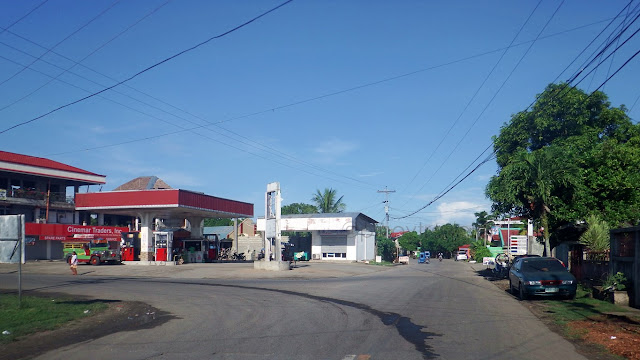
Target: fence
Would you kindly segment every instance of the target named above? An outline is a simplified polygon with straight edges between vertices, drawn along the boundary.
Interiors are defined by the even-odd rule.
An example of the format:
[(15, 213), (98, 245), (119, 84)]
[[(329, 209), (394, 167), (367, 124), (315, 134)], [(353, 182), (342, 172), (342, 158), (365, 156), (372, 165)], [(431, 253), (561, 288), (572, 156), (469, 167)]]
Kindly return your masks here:
[(611, 252), (610, 273), (623, 272), (631, 287), (630, 292), (630, 301), (632, 306), (636, 307), (640, 307), (640, 231), (640, 227), (632, 227), (628, 228), (614, 229), (610, 231), (610, 244)]

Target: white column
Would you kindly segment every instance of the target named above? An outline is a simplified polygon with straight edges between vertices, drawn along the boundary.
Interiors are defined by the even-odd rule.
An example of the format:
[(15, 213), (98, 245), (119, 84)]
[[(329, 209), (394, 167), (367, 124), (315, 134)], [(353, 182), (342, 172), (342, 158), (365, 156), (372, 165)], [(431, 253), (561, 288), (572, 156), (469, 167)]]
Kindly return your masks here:
[(99, 226), (103, 226), (104, 224), (104, 214), (102, 213), (98, 213), (97, 216), (97, 221)]
[(141, 248), (140, 251), (140, 260), (147, 261), (151, 261), (153, 254), (153, 223), (154, 215), (150, 213), (143, 213), (138, 215), (141, 220), (140, 229)]
[(203, 232), (204, 218), (200, 217), (191, 217), (186, 219), (190, 222), (189, 223), (191, 228), (191, 238), (194, 239), (200, 239), (204, 238)]
[(235, 232), (234, 241), (234, 246), (233, 244), (234, 250), (235, 252), (239, 252), (239, 248), (238, 247), (239, 243), (238, 224), (238, 217), (234, 218), (234, 234)]

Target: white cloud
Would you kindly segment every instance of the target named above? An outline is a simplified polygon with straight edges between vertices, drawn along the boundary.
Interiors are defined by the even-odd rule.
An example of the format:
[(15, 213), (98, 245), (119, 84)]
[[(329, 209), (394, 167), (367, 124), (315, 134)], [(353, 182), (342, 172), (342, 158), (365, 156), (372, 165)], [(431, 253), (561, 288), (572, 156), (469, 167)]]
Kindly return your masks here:
[(486, 209), (486, 205), (484, 204), (465, 201), (458, 201), (456, 202), (444, 202), (438, 205), (437, 208), (438, 214), (435, 223), (437, 225), (442, 225), (448, 223), (456, 223), (462, 226), (470, 226), (475, 221), (475, 217), (474, 213)]
[(377, 176), (385, 173), (383, 172), (371, 172), (373, 173), (364, 174), (360, 174), (357, 176), (362, 177), (372, 177)]
[(347, 141), (336, 138), (332, 138), (325, 141), (316, 146), (313, 151), (320, 156), (319, 161), (321, 162), (328, 163), (332, 162), (334, 163), (342, 157), (352, 152), (358, 148), (358, 145), (352, 141)]

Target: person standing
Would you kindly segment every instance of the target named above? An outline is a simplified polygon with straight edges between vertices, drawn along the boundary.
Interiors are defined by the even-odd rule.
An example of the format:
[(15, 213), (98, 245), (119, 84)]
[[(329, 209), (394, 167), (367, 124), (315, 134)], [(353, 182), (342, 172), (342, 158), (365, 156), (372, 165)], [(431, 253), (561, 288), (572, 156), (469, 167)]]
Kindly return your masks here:
[(74, 250), (70, 259), (70, 268), (72, 272), (72, 275), (77, 275), (77, 267), (78, 263), (77, 254)]

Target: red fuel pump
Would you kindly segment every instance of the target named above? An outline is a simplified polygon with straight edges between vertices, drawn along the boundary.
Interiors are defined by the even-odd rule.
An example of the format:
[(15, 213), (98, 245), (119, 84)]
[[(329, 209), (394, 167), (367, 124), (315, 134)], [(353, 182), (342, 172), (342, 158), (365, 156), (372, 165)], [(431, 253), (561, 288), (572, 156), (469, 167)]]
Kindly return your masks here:
[(154, 232), (155, 261), (173, 261), (170, 257), (171, 251), (171, 246), (173, 239), (173, 232)]
[(137, 260), (137, 254), (136, 247), (139, 247), (140, 239), (140, 232), (123, 232), (122, 237), (123, 243), (121, 247), (122, 255), (122, 261), (133, 261)]

